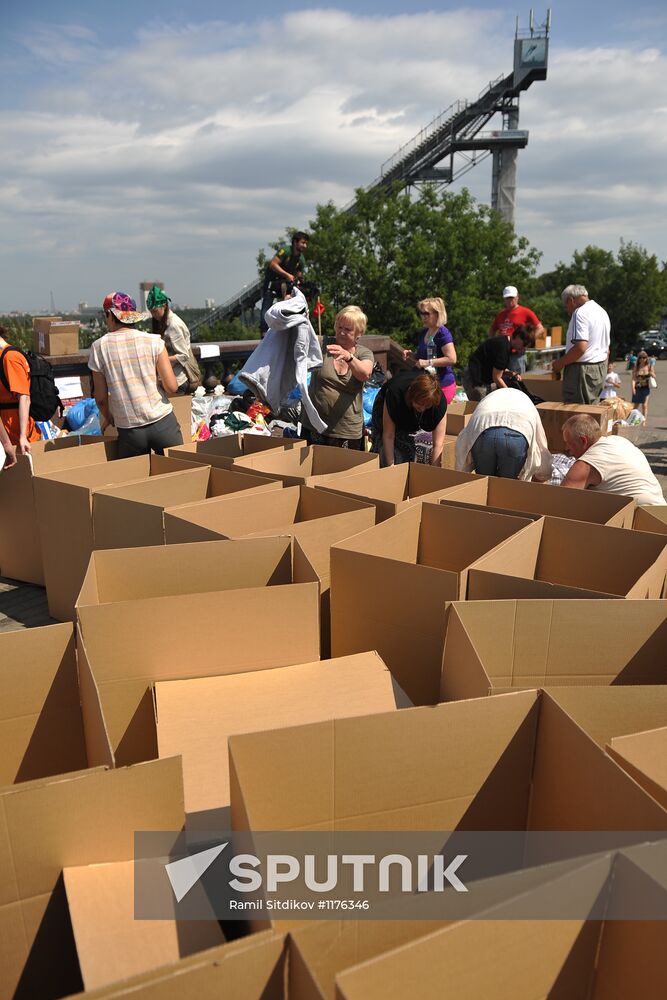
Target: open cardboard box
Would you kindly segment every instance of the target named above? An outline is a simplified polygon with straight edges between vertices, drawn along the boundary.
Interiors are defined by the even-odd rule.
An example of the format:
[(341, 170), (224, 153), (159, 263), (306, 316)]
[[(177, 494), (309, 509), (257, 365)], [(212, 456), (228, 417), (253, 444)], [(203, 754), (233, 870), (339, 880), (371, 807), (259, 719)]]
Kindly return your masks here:
[(470, 483), (464, 484), (442, 500), (443, 503), (448, 499), (486, 506), (491, 509), (515, 513), (529, 513), (545, 516), (562, 517), (570, 520), (596, 523), (631, 529), (635, 512), (635, 503), (633, 498), (587, 490), (563, 489), (543, 483), (507, 479), (493, 476), (487, 477), (472, 476)]
[(181, 471), (161, 475), (97, 491), (93, 494), (93, 532), (95, 549), (118, 548), (165, 544), (164, 509), (196, 503), (210, 498), (239, 495), (244, 498), (250, 493), (266, 493), (281, 489), (282, 483), (261, 477), (192, 463), (182, 463)]
[(153, 687), (156, 681), (264, 670), (289, 664), (310, 662), (319, 658), (319, 587), (306, 561), (293, 569), (290, 538), (282, 537), (102, 551), (94, 555), (77, 604), (79, 627), (77, 651), (85, 736), (89, 763), (117, 765), (155, 758), (158, 753)]
[(269, 450), (301, 448), (307, 447), (305, 440), (278, 438), (254, 434), (234, 434), (218, 438), (214, 438), (204, 442), (190, 443), (167, 449), (167, 456), (200, 464), (208, 464), (219, 468), (230, 469), (236, 458)]
[(229, 807), (228, 737), (233, 734), (319, 722), (335, 718), (384, 712), (411, 705), (377, 654), (369, 652), (347, 657), (283, 666), (258, 672), (232, 673), (221, 676), (155, 682), (154, 686), (155, 720), (159, 757), (180, 755), (183, 761), (186, 813), (190, 815)]
[(191, 465), (158, 455), (146, 455), (76, 469), (56, 471), (36, 477), (33, 484), (50, 616), (62, 621), (73, 620), (75, 602), (83, 580), (91, 554), (95, 547), (93, 531), (93, 497), (96, 490), (137, 480), (191, 469)]
[(545, 517), (530, 525), (513, 544), (505, 542), (488, 554), (479, 558), (468, 574), (468, 599), (562, 598), (611, 597), (640, 599), (661, 597), (667, 573), (667, 537), (603, 525), (550, 517)]
[(469, 601), (452, 603), (448, 608), (441, 677), (440, 700), (447, 701), (499, 693), (506, 690), (557, 685), (667, 684), (667, 660), (664, 654), (667, 643), (667, 602), (656, 600), (634, 602), (599, 599), (590, 601), (568, 600)]
[[(61, 997), (83, 988), (62, 879), (63, 867), (131, 860), (134, 856), (134, 830), (180, 831), (184, 820), (181, 764), (176, 758), (110, 771), (97, 769), (33, 781), (0, 789), (0, 987), (1, 1000), (22, 997)], [(118, 973), (122, 976), (122, 956), (118, 956)]]
[(667, 810), (667, 726), (660, 728), (623, 736), (613, 737), (607, 747), (607, 752), (629, 774), (658, 802)]
[[(599, 1000), (620, 1000), (633, 996), (656, 1000), (663, 995), (667, 969), (667, 954), (664, 947), (664, 921), (623, 920), (618, 917), (631, 909), (639, 888), (658, 912), (664, 912), (666, 887), (645, 847), (588, 862), (528, 892), (522, 898), (492, 907), (477, 919), (458, 922), (340, 973), (336, 980), (336, 1000), (398, 1000), (406, 995), (406, 985), (419, 983), (419, 996), (425, 1000), (476, 1000), (481, 997), (528, 1000), (538, 997)], [(554, 911), (553, 898), (571, 898), (575, 894), (591, 907), (590, 913), (604, 912), (604, 919), (521, 919), (520, 912), (538, 904)]]
[(476, 401), (454, 401), (447, 406), (447, 422), (446, 427), (447, 431), (447, 435), (456, 436), (465, 428), (469, 422), (474, 411), (478, 404)]
[[(375, 507), (370, 503), (348, 496), (335, 494), (303, 486), (292, 486), (272, 493), (213, 499), (194, 504), (167, 509), (164, 515), (165, 537), (168, 544), (226, 538), (245, 538), (275, 535), (290, 535), (296, 542), (295, 555), (302, 552), (315, 572), (320, 586), (322, 635), (322, 654), (327, 657), (330, 652), (330, 549), (332, 544), (361, 532), (375, 523)], [(279, 480), (272, 480), (275, 485), (282, 486)]]
[(0, 633), (0, 786), (8, 785), (86, 768), (87, 763), (79, 696), (73, 625), (69, 623)]
[(647, 531), (662, 534), (667, 534), (667, 505), (650, 505), (648, 506), (639, 506), (636, 508), (633, 526), (635, 530)]
[(17, 464), (0, 475), (0, 509), (2, 513), (0, 524), (0, 574), (6, 577), (44, 586), (44, 577), (38, 523), (33, 490), (35, 476), (102, 463), (116, 458), (116, 442), (104, 442), (98, 437), (69, 435), (52, 441), (39, 441), (31, 445), (31, 456), (17, 456)]
[(532, 523), (526, 518), (496, 514), (479, 509), (468, 510), (428, 503), (411, 506), (395, 517), (331, 547), (331, 620), (332, 656), (340, 656), (373, 648), (377, 650), (403, 689), (415, 704), (432, 704), (438, 701), (444, 636), (446, 602), (466, 598), (468, 568), (484, 553), (491, 551), (507, 539), (518, 545), (520, 532)]
[[(667, 812), (624, 772), (548, 692), (528, 691), (395, 712), (233, 737), (229, 739), (232, 829), (252, 834), (261, 830), (329, 831), (666, 831)], [(532, 840), (505, 860), (506, 871), (553, 861), (552, 846)], [(482, 877), (489, 858), (475, 860), (471, 879)], [(588, 689), (564, 689), (576, 707), (578, 693)], [(614, 727), (603, 715), (601, 726)], [(308, 759), (307, 771), (298, 763)]]
[(242, 457), (234, 460), (233, 468), (253, 472), (282, 480), (285, 486), (294, 486), (298, 485), (315, 486), (322, 481), (321, 477), (328, 477), (334, 474), (348, 476), (374, 468), (379, 468), (379, 455), (360, 451), (318, 445), (300, 449), (276, 449)]
[(287, 967), (289, 942), (285, 935), (265, 931), (209, 949), (151, 971), (130, 976), (110, 986), (88, 991), (80, 996), (94, 1000), (183, 1000), (190, 997), (202, 1000), (310, 1000), (310, 994), (288, 988), (288, 972)]
[(447, 434), (444, 439), (440, 464), (442, 468), (454, 471), (456, 470), (456, 450), (457, 436)]
[(406, 463), (361, 473), (343, 481), (337, 475), (320, 483), (317, 488), (358, 498), (376, 506), (378, 523), (391, 517), (420, 500), (436, 501), (461, 485), (475, 481), (477, 477), (467, 473), (457, 472), (419, 463)]
[(547, 439), (547, 443), (550, 453), (562, 453), (564, 449), (564, 443), (562, 435), (563, 424), (572, 416), (582, 414), (592, 417), (600, 426), (601, 432), (604, 436), (611, 430), (608, 407), (600, 405), (581, 405), (547, 401), (536, 405), (538, 410)]
[(192, 399), (190, 395), (177, 394), (169, 399), (181, 430), (184, 444), (192, 441), (193, 434), (192, 425)]
[[(126, 860), (100, 864), (65, 867), (63, 873), (64, 886), (82, 979), (86, 991), (111, 985), (132, 976), (155, 969), (222, 944), (224, 936), (218, 921), (211, 916), (210, 920), (135, 919), (135, 871), (138, 865), (151, 865), (150, 861)], [(162, 866), (163, 858), (152, 863)]]
[(550, 402), (563, 403), (563, 383), (562, 379), (551, 378), (550, 376), (539, 376), (529, 372), (522, 376), (522, 380), (525, 387), (536, 396), (540, 397), (546, 402)]

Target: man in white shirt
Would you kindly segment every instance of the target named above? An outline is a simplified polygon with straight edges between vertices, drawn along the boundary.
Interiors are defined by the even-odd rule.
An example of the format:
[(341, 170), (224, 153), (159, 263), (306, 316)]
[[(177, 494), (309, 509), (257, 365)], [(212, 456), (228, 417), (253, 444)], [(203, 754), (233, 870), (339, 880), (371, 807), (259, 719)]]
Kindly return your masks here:
[(610, 320), (606, 311), (597, 303), (589, 298), (587, 290), (583, 285), (567, 285), (562, 294), (563, 304), (570, 317), (566, 340), (566, 354), (552, 363), (552, 371), (557, 372), (563, 370), (563, 402), (574, 404), (592, 404), (597, 402), (605, 382), (610, 343)]
[(582, 414), (569, 418), (563, 426), (563, 437), (567, 450), (576, 460), (563, 481), (562, 486), (579, 489), (589, 489), (631, 497), (640, 505), (666, 505), (661, 486), (653, 473), (644, 454), (627, 439), (614, 435), (602, 436), (599, 424), (590, 416)]
[(458, 435), (456, 445), (456, 470), (523, 480), (537, 479), (546, 481), (551, 475), (552, 457), (548, 449), (546, 437), (538, 411), (527, 394), (520, 390), (504, 387), (489, 393), (476, 407), (467, 425)]

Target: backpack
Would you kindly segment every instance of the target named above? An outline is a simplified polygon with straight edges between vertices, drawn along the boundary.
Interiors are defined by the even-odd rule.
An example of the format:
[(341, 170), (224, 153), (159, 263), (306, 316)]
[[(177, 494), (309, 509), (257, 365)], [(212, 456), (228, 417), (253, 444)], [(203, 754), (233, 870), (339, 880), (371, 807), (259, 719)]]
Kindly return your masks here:
[[(4, 368), (4, 359), (8, 351), (15, 351), (23, 356), (27, 362), (30, 370), (30, 417), (36, 421), (46, 421), (52, 418), (56, 411), (63, 409), (56, 385), (52, 365), (41, 356), (31, 351), (24, 352), (17, 348), (9, 346), (3, 350), (0, 356), (0, 379), (6, 389), (10, 391), (9, 384)], [(17, 403), (0, 403), (0, 409), (17, 409)]]

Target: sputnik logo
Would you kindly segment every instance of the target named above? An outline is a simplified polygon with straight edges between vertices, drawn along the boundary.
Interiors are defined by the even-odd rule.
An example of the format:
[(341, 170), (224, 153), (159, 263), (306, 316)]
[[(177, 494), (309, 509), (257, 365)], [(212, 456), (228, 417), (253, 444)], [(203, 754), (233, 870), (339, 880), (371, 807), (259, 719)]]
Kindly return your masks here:
[(229, 842), (219, 845), (164, 865), (177, 902), (181, 901), (201, 878), (223, 851)]

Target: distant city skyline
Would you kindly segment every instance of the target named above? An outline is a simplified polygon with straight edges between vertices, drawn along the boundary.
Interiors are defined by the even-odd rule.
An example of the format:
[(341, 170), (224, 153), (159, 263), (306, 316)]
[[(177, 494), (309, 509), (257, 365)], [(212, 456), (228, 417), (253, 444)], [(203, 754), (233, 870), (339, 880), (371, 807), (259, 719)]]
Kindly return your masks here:
[[(52, 292), (59, 311), (71, 311), (81, 299), (93, 304), (114, 288), (138, 294), (139, 275), (160, 274), (173, 300), (203, 307), (207, 298), (220, 303), (257, 277), (256, 258), (290, 227), (307, 228), (319, 202), (344, 205), (377, 175), (382, 163), (454, 100), (475, 98), (489, 81), (511, 70), (516, 13), (525, 28), (529, 10), (502, 6), (461, 6), (436, 0), (423, 10), (396, 0), (346, 0), (320, 9), (287, 1), (279, 10), (264, 0), (222, 11), (212, 0), (192, 0), (186, 10), (172, 0), (119, 0), (109, 12), (79, 0), (4, 0), (0, 69), (0, 127), (4, 136), (0, 170), (0, 311), (40, 311)], [(667, 10), (657, 2), (626, 4), (554, 0), (548, 81), (534, 84), (521, 98), (520, 127), (531, 132), (527, 148), (519, 153), (516, 229), (543, 253), (541, 271), (592, 243), (617, 252), (621, 239), (637, 241), (662, 261), (667, 259), (667, 180), (663, 166), (667, 158)], [(451, 187), (457, 191), (464, 183), (481, 202), (490, 200), (491, 167), (488, 159)], [(447, 298), (450, 288), (431, 290)], [(534, 11), (540, 23), (546, 7)]]

